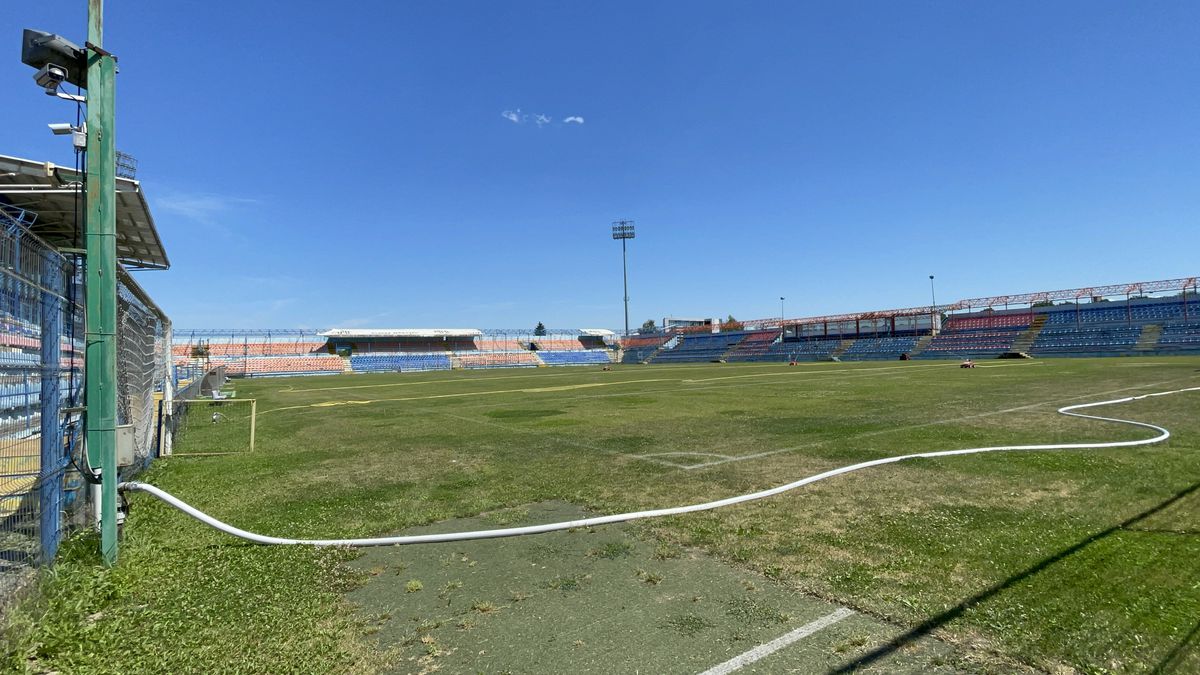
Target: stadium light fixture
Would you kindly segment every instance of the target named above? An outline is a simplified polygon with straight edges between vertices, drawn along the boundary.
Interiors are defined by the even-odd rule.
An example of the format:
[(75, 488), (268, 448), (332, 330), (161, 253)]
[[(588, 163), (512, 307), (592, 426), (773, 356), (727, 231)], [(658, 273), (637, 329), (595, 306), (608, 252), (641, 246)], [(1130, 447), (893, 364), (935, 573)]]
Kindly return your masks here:
[(635, 230), (634, 221), (630, 220), (620, 220), (612, 222), (612, 239), (621, 241), (622, 247), (623, 275), (624, 303), (624, 314), (625, 321), (624, 336), (629, 337), (629, 314), (628, 307), (629, 297), (628, 293), (627, 270), (626, 241), (635, 238)]

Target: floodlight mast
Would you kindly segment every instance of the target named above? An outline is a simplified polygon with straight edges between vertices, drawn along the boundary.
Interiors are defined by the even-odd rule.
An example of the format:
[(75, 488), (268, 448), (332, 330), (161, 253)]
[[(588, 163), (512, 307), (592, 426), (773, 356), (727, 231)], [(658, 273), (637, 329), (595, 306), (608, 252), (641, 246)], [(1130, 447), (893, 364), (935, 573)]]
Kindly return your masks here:
[(625, 337), (629, 337), (629, 312), (628, 307), (629, 297), (628, 293), (627, 272), (626, 240), (635, 239), (635, 232), (634, 221), (630, 220), (619, 220), (612, 223), (612, 239), (621, 241), (622, 247), (623, 275), (624, 303), (624, 333)]

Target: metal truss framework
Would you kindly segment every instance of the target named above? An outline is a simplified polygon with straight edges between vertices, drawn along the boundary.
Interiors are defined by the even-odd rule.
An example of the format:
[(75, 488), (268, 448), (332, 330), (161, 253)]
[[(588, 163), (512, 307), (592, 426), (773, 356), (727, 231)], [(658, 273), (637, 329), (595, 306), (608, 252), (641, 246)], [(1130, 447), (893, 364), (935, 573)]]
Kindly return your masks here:
[(778, 317), (746, 321), (740, 323), (758, 328), (778, 328), (782, 325), (790, 326), (923, 315), (990, 308), (1026, 305), (1031, 306), (1040, 302), (1047, 302), (1124, 296), (1125, 298), (1169, 291), (1183, 292), (1189, 289), (1200, 294), (1197, 276), (1177, 279), (1129, 283), (977, 298), (961, 300), (951, 304), (929, 305), (908, 308), (879, 310), (822, 316), (782, 319)]

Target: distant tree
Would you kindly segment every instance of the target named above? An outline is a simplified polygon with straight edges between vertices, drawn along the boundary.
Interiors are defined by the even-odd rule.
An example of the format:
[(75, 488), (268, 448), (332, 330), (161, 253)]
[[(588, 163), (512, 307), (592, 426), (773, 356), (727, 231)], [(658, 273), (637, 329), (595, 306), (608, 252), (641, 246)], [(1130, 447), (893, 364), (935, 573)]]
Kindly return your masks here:
[(538, 322), (534, 330), (534, 336), (544, 336), (547, 334), (547, 330), (542, 322)]
[(721, 323), (721, 331), (734, 331), (743, 329), (743, 324), (737, 320), (730, 313), (725, 322)]
[(1032, 304), (1032, 307), (1036, 308), (1039, 307), (1046, 307), (1053, 306), (1054, 302), (1050, 300), (1042, 300)]
[(655, 322), (652, 318), (643, 323), (641, 327), (640, 332), (645, 333), (652, 333), (656, 331), (657, 327)]

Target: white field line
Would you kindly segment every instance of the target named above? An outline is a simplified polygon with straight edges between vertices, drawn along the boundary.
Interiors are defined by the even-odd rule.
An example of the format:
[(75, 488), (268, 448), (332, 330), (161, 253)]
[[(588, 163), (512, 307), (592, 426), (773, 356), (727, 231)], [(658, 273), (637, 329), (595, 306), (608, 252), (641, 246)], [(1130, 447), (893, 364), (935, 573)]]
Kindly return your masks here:
[[(747, 376), (729, 376), (725, 377), (702, 379), (648, 378), (568, 385), (501, 390), (488, 390), (377, 399), (334, 400), (280, 407), (258, 412), (259, 416), (288, 410), (329, 408), (350, 405), (362, 405), (380, 403), (463, 398), (526, 393), (541, 393), (651, 382), (673, 382), (687, 384), (729, 379), (738, 379)], [(856, 377), (873, 376), (880, 371), (926, 369), (940, 366), (919, 365), (877, 368), (866, 367), (807, 371), (789, 371), (761, 374), (763, 376), (807, 376), (841, 374), (845, 377)], [(676, 388), (633, 393), (656, 393), (680, 391), (694, 391), (721, 388), (718, 384), (705, 387)], [(767, 386), (781, 383), (756, 383), (746, 385), (726, 385), (730, 387), (739, 386)], [(295, 390), (300, 391), (317, 391), (313, 390)], [(761, 375), (750, 375), (755, 378)]]
[[(836, 440), (843, 441), (884, 435), (927, 427), (960, 422), (1023, 411), (1048, 405), (1059, 404), (1096, 396), (1102, 396), (1134, 390), (1160, 386), (1191, 378), (1179, 378), (1171, 380), (1127, 387), (1079, 396), (1049, 400), (1021, 406), (963, 416), (901, 426), (880, 430), (863, 432), (842, 437)], [(689, 470), (703, 469), (732, 462), (751, 460), (799, 450), (826, 445), (833, 441), (825, 440), (744, 455), (734, 456), (724, 459), (688, 465), (684, 469)]]
[(700, 675), (726, 675), (740, 669), (844, 619), (854, 614), (852, 610), (845, 608), (841, 608), (819, 619), (813, 621), (767, 643), (763, 644), (725, 662), (717, 665), (705, 671)]
[(899, 462), (993, 452), (1093, 449), (1144, 446), (1160, 443), (1172, 437), (1168, 429), (1151, 423), (1082, 413), (1077, 410), (1121, 404), (1152, 398), (1200, 391), (1198, 386), (1168, 391), (1155, 392), (1111, 400), (1082, 403), (1061, 408), (1057, 411), (1062, 415), (1139, 427), (1157, 432), (1154, 437), (1122, 441), (993, 446), (912, 453), (879, 458), (840, 467), (804, 477), (783, 485), (706, 502), (529, 526), (501, 528), (468, 532), (343, 539), (292, 539), (249, 532), (220, 521), (153, 485), (137, 482), (121, 482), (117, 490), (146, 492), (214, 528), (236, 537), (266, 545), (338, 546), (356, 547), (387, 546), (497, 538), (592, 527), (602, 525), (706, 511), (768, 498), (828, 479), (849, 473)]
[[(467, 375), (456, 377), (407, 382), (301, 388), (287, 387), (279, 390), (278, 393), (297, 393), (394, 387), (415, 386), (419, 385), (521, 379), (573, 376), (578, 376), (579, 371), (546, 373), (535, 371), (527, 374), (482, 377)], [(696, 370), (700, 366), (706, 366), (712, 364), (691, 364), (689, 365), (656, 365), (652, 371), (642, 369), (640, 373), (658, 372), (670, 370)], [(726, 364), (724, 368), (739, 369), (757, 369), (784, 366), (779, 362), (765, 363)], [(804, 362), (801, 366), (824, 366), (831, 367), (836, 364), (825, 362)], [(466, 371), (477, 375), (479, 371)], [(845, 362), (835, 365), (847, 365)], [(416, 375), (410, 372), (405, 375)], [(617, 374), (622, 371), (612, 371)], [(848, 370), (843, 368), (838, 370)]]

